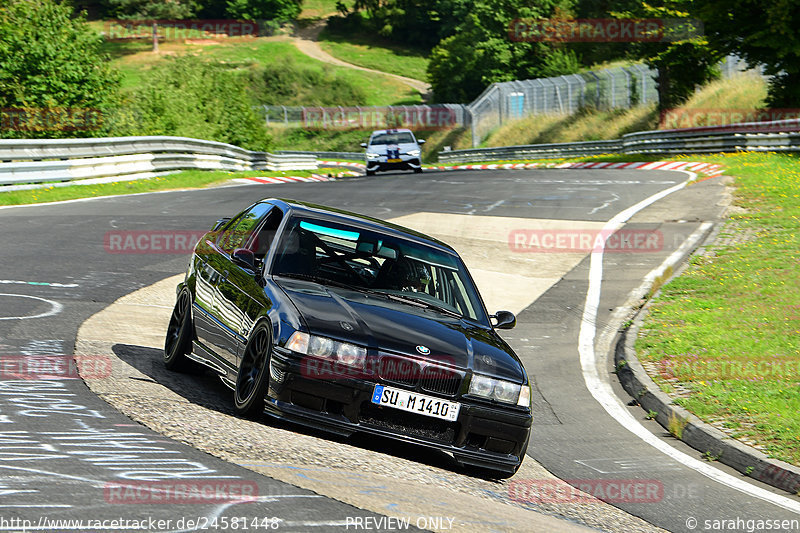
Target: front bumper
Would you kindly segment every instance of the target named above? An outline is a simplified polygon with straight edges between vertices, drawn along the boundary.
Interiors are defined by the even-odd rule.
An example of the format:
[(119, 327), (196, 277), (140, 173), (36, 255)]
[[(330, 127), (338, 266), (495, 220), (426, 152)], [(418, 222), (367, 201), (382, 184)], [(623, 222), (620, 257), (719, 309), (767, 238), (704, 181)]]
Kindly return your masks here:
[[(365, 432), (441, 450), (451, 453), (459, 463), (511, 473), (516, 471), (524, 457), (530, 434), (532, 417), (530, 409), (484, 405), (461, 396), (446, 398), (461, 404), (458, 420), (450, 422), (373, 404), (371, 400), (376, 381), (348, 378), (334, 379), (321, 379), (305, 375), (295, 355), (277, 347), (272, 355), (270, 386), (265, 409), (268, 414), (345, 436), (358, 432)], [(410, 389), (396, 383), (385, 383), (389, 386)]]
[(405, 156), (401, 155), (398, 159), (389, 160), (385, 155), (376, 160), (367, 160), (366, 162), (367, 170), (371, 171), (400, 170), (413, 170), (421, 168), (421, 160), (416, 157)]

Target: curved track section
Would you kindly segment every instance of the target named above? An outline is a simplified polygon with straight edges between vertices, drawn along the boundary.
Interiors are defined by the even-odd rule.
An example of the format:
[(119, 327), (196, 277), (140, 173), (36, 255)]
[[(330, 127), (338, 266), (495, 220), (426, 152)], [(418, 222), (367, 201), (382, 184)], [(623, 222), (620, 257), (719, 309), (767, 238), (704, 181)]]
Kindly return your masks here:
[[(434, 530), (561, 530), (581, 524), (607, 531), (654, 531), (647, 522), (674, 531), (691, 531), (691, 520), (754, 519), (798, 519), (796, 514), (709, 479), (635, 438), (599, 406), (584, 384), (577, 342), (591, 267), (588, 251), (575, 248), (542, 250), (543, 239), (582, 239), (629, 206), (684, 181), (684, 176), (670, 172), (563, 170), (398, 175), (320, 183), (284, 184), (278, 190), (257, 186), (174, 192), (0, 210), (4, 228), (2, 253), (5, 313), (0, 348), (4, 361), (45, 361), (58, 354), (76, 354), (110, 363), (114, 372), (84, 375), (90, 387), (141, 425), (106, 405), (78, 379), (7, 379), (20, 376), (5, 373), (0, 382), (0, 415), (5, 423), (0, 468), (9, 473), (1, 503), (19, 518), (98, 517), (278, 517), (282, 529), (347, 529), (358, 519), (389, 531), (403, 527), (392, 519), (411, 517), (411, 525)], [(490, 307), (510, 307), (519, 313), (517, 328), (507, 336), (536, 380), (534, 433), (528, 459), (511, 482), (496, 483), (465, 476), (448, 457), (372, 439), (341, 440), (273, 422), (251, 423), (231, 416), (229, 392), (208, 375), (185, 376), (166, 373), (159, 362), (164, 320), (174, 301), (172, 276), (184, 271), (188, 257), (165, 245), (164, 236), (203, 231), (216, 219), (272, 194), (340, 207), (399, 222), (443, 238), (463, 253)], [(710, 180), (675, 193), (636, 214), (625, 227), (633, 239), (645, 235), (638, 247), (606, 253), (596, 323), (601, 334), (620, 325), (620, 310), (633, 288), (703, 222), (719, 218), (724, 197), (718, 180)], [(146, 483), (173, 480), (231, 480), (255, 492), (260, 502), (227, 501), (175, 504), (152, 497), (161, 490)], [(149, 499), (115, 507), (113, 488), (121, 482), (141, 483)], [(595, 494), (624, 487), (622, 495), (602, 494), (615, 508), (564, 487), (547, 470)], [(128, 249), (114, 246), (116, 235), (147, 235)], [(571, 519), (559, 523), (535, 510)], [(631, 406), (631, 415), (641, 420), (642, 412)]]

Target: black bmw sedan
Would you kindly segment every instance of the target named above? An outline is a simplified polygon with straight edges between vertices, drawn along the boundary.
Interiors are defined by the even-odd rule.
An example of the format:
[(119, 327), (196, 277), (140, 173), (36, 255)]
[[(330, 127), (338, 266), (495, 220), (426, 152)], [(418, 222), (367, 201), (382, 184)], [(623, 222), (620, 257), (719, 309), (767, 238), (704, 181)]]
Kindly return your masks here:
[(185, 280), (177, 286), (177, 300), (166, 334), (164, 361), (168, 369), (185, 370), (201, 364), (217, 373), (234, 391), (234, 405), (238, 414), (255, 418), (265, 413), (343, 435), (366, 432), (448, 451), (461, 464), (490, 469), (503, 478), (516, 473), (527, 449), (532, 421), (529, 380), (521, 361), (495, 330), (515, 327), (515, 315), (503, 310), (490, 317), (462, 260), (450, 246), (415, 231), (354, 213), (296, 201), (269, 199), (256, 203), (231, 219), (221, 219), (196, 245)]

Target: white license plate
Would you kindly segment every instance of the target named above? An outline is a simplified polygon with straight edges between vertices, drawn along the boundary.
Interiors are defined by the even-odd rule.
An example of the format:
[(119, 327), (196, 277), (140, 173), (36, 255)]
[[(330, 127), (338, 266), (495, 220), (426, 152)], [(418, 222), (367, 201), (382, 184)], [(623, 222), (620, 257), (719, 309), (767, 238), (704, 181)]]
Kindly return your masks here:
[(439, 398), (388, 387), (381, 385), (376, 385), (371, 400), (373, 404), (394, 408), (409, 412), (450, 421), (456, 421), (460, 408), (460, 404)]

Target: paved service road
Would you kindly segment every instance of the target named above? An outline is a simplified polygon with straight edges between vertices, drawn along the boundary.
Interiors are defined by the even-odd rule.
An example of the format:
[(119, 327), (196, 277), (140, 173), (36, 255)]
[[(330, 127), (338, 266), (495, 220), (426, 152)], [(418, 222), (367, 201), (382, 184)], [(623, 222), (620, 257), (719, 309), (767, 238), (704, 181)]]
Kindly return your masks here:
[[(624, 488), (615, 505), (660, 527), (674, 531), (690, 531), (693, 517), (702, 531), (705, 519), (799, 519), (800, 515), (710, 479), (648, 445), (607, 414), (586, 387), (578, 343), (589, 278), (589, 259), (585, 253), (538, 253), (530, 244), (548, 239), (571, 238), (596, 231), (619, 212), (686, 179), (683, 174), (657, 171), (543, 170), (380, 175), (377, 179), (274, 186), (246, 186), (187, 192), (175, 192), (0, 210), (4, 230), (0, 258), (4, 280), (0, 284), (0, 350), (5, 359), (71, 354), (77, 329), (86, 319), (127, 294), (185, 270), (188, 256), (162, 253), (152, 247), (138, 254), (111, 253), (107, 232), (129, 231), (156, 232), (204, 231), (218, 217), (230, 215), (260, 197), (281, 196), (326, 204), (404, 223), (441, 236), (462, 251), (492, 305), (504, 303), (504, 292), (491, 293), (488, 283), (518, 288), (510, 305), (520, 312), (517, 328), (507, 335), (536, 381), (534, 433), (529, 455), (559, 477), (588, 483), (591, 490)], [(254, 473), (160, 436), (111, 409), (77, 380), (8, 380), (0, 381), (0, 422), (4, 422), (0, 466), (4, 472), (0, 516), (38, 519), (43, 516), (84, 518), (225, 516), (280, 517), (282, 528), (345, 528), (347, 520), (370, 517), (386, 529), (397, 529), (381, 516)], [(681, 190), (636, 214), (624, 229), (646, 237), (635, 250), (606, 251), (597, 324), (600, 345), (605, 326), (615, 329), (620, 308), (641, 280), (705, 221), (714, 221), (720, 214), (721, 187), (716, 178)], [(165, 505), (152, 499), (133, 505), (106, 505), (123, 495), (113, 483), (169, 480), (177, 474), (183, 479), (235, 480), (235, 488), (256, 491), (263, 504)], [(516, 477), (517, 501), (535, 509), (570, 516), (572, 520), (608, 530), (629, 530), (592, 516), (598, 504), (565, 500), (573, 514), (556, 510), (530, 496), (550, 482)], [(507, 272), (492, 261), (504, 241)], [(143, 497), (164, 493), (147, 486)], [(633, 417), (643, 420), (641, 409), (630, 407)], [(539, 274), (530, 271), (532, 263), (543, 268)], [(136, 336), (135, 323), (126, 334)], [(467, 215), (473, 224), (460, 224)]]

